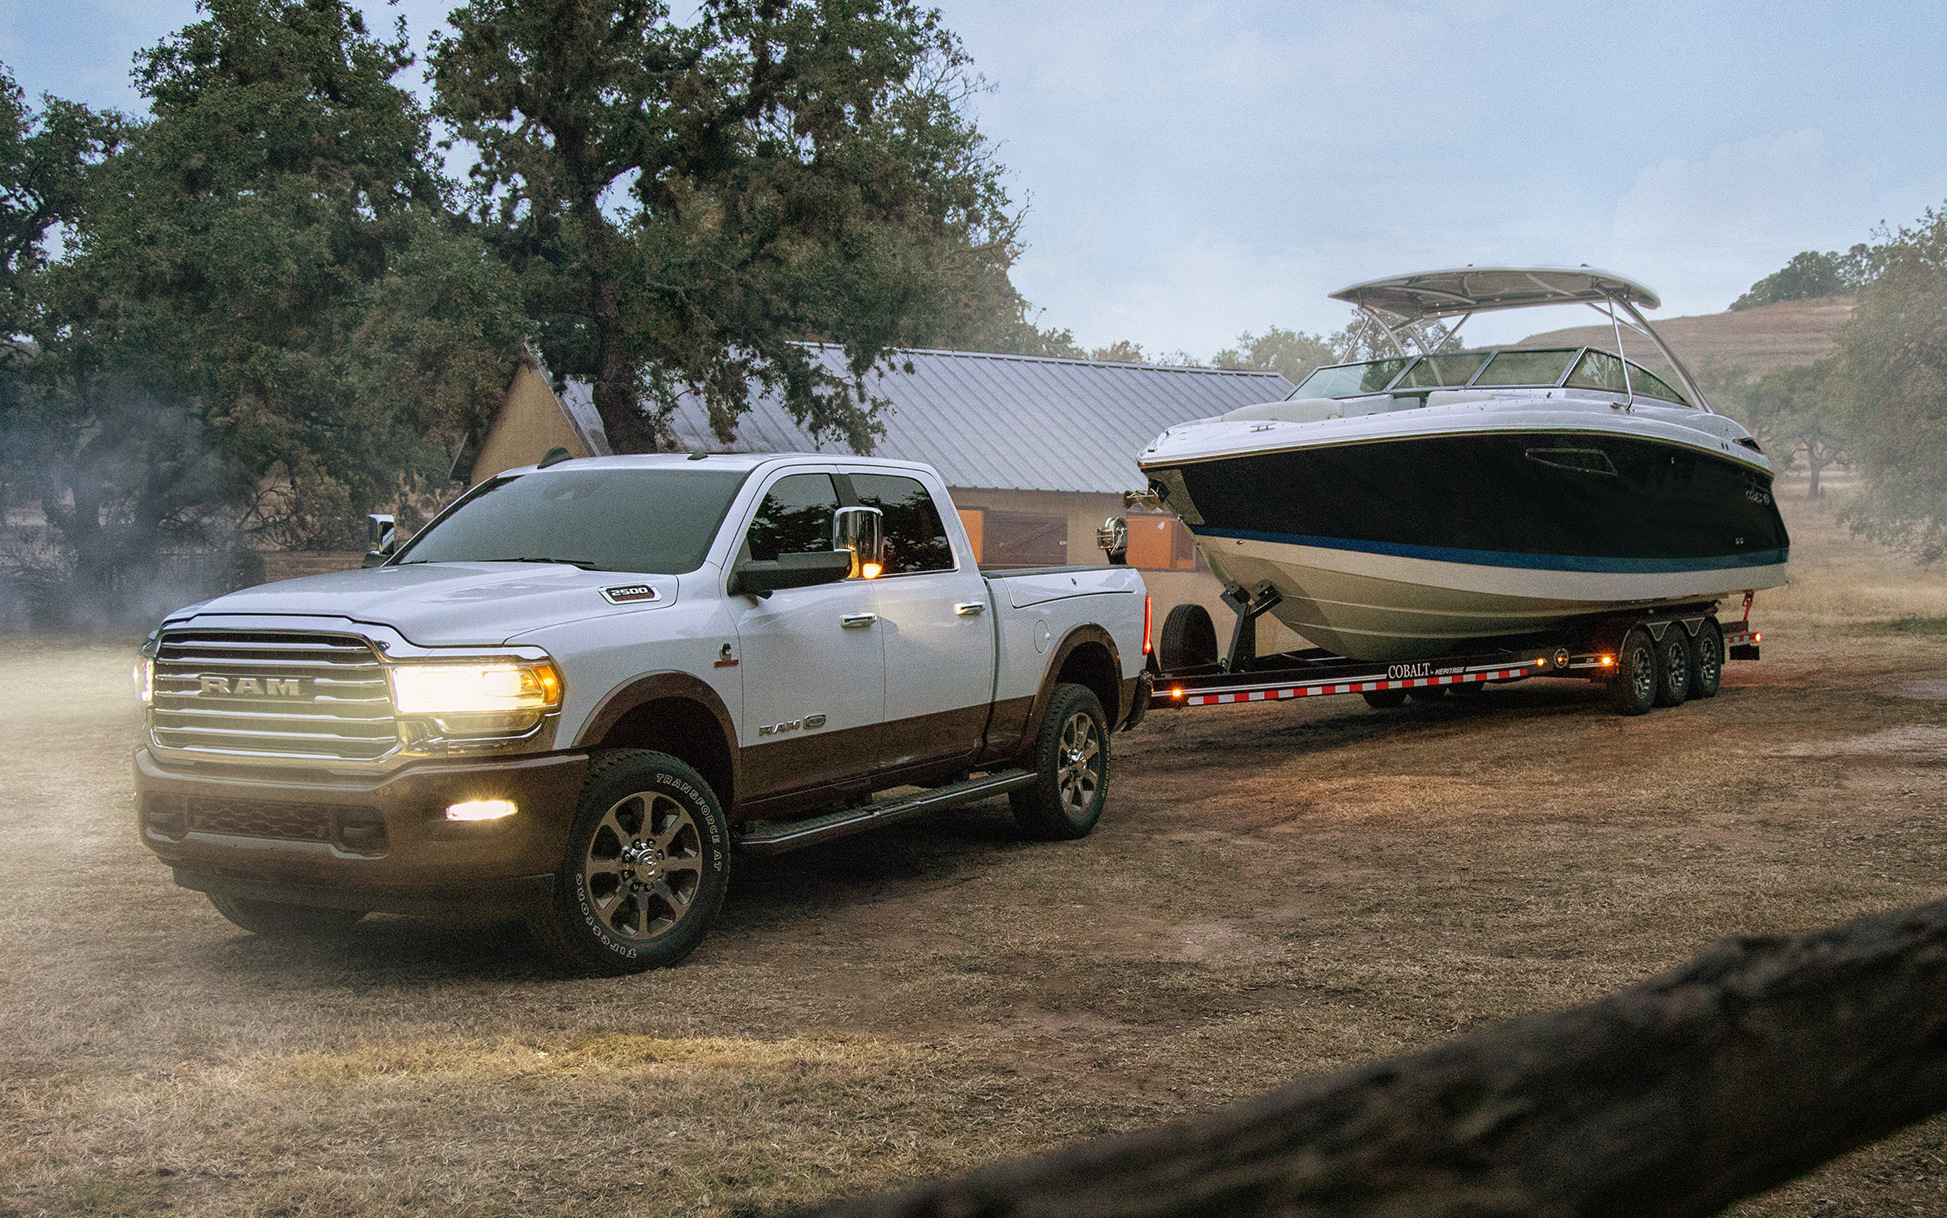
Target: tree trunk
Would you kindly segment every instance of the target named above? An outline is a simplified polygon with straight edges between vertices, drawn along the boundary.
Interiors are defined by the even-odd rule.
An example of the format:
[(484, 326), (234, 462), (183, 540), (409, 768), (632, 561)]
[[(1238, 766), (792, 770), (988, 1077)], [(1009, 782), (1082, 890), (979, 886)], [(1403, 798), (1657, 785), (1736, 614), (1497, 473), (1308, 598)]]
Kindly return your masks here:
[(597, 368), (594, 386), (594, 401), (612, 450), (617, 453), (657, 452), (659, 438), (655, 427), (641, 409), (637, 363), (629, 354), (619, 314), (619, 295), (611, 260), (611, 237), (606, 220), (600, 213), (598, 197), (590, 195), (578, 202), (574, 210), (583, 230), (587, 253), (588, 307), (597, 332)]
[(1516, 1021), (1421, 1053), (1294, 1086), (1204, 1119), (1077, 1147), (1040, 1159), (997, 1165), (963, 1178), (814, 1211), (829, 1218), (1136, 1218), (1358, 1216), (1585, 1218), (1700, 1218), (1947, 1107), (1947, 900), (1802, 936), (1722, 940), (1681, 968), (1579, 1009)]

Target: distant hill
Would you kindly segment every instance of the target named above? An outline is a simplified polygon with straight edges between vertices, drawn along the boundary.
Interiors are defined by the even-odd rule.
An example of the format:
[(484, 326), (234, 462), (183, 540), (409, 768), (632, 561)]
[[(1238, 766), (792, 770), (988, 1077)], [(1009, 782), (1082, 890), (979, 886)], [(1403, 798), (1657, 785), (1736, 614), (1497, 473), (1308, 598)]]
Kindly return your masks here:
[[(1813, 362), (1834, 352), (1837, 328), (1850, 316), (1856, 300), (1850, 297), (1827, 297), (1777, 303), (1731, 312), (1663, 319), (1646, 313), (1652, 325), (1694, 374), (1711, 358), (1726, 365), (1742, 365), (1758, 376), (1784, 366)], [(1524, 347), (1583, 346), (1615, 347), (1612, 330), (1606, 323), (1545, 332), (1528, 337), (1517, 344)], [(1625, 347), (1629, 354), (1653, 369), (1660, 363), (1649, 343), (1625, 333)]]

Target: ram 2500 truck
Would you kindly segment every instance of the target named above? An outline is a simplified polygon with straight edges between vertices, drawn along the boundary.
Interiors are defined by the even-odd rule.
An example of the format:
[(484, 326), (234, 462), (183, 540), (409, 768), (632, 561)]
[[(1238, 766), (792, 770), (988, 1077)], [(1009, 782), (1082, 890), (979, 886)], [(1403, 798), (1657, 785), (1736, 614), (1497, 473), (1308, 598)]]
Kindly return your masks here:
[(623, 973), (673, 962), (693, 949), (722, 902), (735, 853), (784, 850), (958, 803), (1008, 794), (1021, 828), (1041, 838), (1076, 838), (1093, 829), (1109, 788), (1111, 731), (1135, 725), (1147, 705), (1148, 596), (1127, 566), (1057, 567), (982, 573), (940, 478), (928, 466), (865, 458), (697, 454), (582, 459), (513, 470), (477, 485), (401, 547), (381, 534), (367, 568), (246, 589), (177, 611), (151, 635), (136, 673), (147, 737), (134, 759), (141, 841), (230, 920), (255, 934), (311, 935), (343, 931), (370, 910), (476, 919), (524, 916), (544, 945), (578, 969)]

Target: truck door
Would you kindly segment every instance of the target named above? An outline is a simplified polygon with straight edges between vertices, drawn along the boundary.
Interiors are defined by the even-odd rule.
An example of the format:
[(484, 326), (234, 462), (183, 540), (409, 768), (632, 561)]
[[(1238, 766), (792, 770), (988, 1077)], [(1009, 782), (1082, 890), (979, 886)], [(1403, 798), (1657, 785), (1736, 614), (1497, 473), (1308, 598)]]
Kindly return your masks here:
[[(883, 630), (866, 580), (850, 579), (828, 584), (776, 590), (767, 598), (736, 596), (729, 599), (737, 625), (743, 698), (740, 744), (743, 749), (740, 800), (805, 789), (866, 775), (881, 765), (878, 731), (885, 713)], [(834, 516), (839, 502), (833, 479), (828, 473), (786, 473), (770, 484), (748, 528), (738, 559), (774, 560), (781, 554), (832, 549)]]
[(970, 760), (981, 744), (991, 703), (995, 665), (995, 629), (985, 581), (973, 563), (957, 564), (937, 503), (916, 478), (884, 473), (851, 472), (849, 477), (860, 504), (881, 509), (886, 561), (883, 573), (869, 582), (884, 638), (886, 672), (884, 764), (894, 766), (963, 757)]

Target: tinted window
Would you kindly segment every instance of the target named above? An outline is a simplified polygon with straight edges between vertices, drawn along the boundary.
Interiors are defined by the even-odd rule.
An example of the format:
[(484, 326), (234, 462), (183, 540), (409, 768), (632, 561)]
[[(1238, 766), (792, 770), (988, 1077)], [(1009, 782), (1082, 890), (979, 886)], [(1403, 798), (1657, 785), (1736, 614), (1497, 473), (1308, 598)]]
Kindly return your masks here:
[(1614, 354), (1597, 350), (1589, 350), (1582, 358), (1566, 382), (1566, 386), (1610, 391), (1620, 393), (1625, 391), (1622, 361)]
[(1292, 398), (1336, 398), (1379, 392), (1388, 386), (1409, 361), (1402, 357), (1361, 363), (1320, 368), (1305, 379), (1293, 393)]
[(700, 567), (730, 503), (747, 475), (743, 470), (564, 468), (488, 480), (467, 495), (450, 513), (415, 537), (402, 553), (401, 562), (557, 560), (608, 570), (665, 574), (686, 573)]
[(1407, 375), (1394, 388), (1396, 392), (1402, 389), (1433, 389), (1445, 387), (1465, 386), (1486, 357), (1477, 353), (1423, 357), (1417, 361)]
[(1687, 405), (1691, 404), (1680, 393), (1659, 377), (1631, 361), (1630, 374), (1635, 392)]
[(832, 550), (833, 523), (838, 501), (833, 481), (828, 474), (789, 475), (772, 484), (748, 530), (745, 543), (751, 560), (774, 561), (781, 554)]
[(1573, 350), (1504, 351), (1494, 356), (1475, 384), (1481, 386), (1555, 385), (1567, 370), (1570, 359), (1578, 353)]
[(853, 474), (851, 480), (861, 505), (879, 508), (883, 514), (882, 529), (886, 555), (884, 574), (949, 570), (955, 565), (952, 550), (940, 515), (929, 493), (918, 480), (901, 476)]

